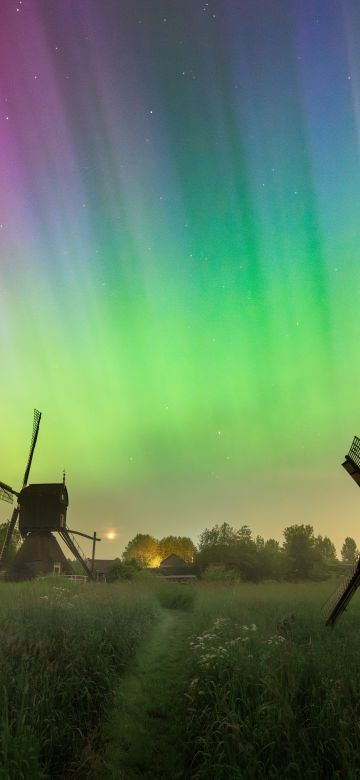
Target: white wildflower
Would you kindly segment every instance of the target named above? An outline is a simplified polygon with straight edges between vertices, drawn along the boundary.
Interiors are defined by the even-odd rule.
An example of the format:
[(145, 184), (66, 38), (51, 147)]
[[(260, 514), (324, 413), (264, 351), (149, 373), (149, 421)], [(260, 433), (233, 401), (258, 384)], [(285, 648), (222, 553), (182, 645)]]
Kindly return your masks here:
[(219, 617), (214, 621), (213, 627), (216, 629), (217, 629), (221, 628), (224, 625), (229, 622), (229, 618)]

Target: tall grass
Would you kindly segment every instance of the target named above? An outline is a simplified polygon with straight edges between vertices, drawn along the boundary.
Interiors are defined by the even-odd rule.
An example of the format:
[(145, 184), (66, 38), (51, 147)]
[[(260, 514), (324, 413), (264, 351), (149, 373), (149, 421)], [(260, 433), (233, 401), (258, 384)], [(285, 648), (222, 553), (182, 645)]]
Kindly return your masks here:
[(321, 607), (332, 585), (244, 585), (232, 588), (201, 586), (193, 617), (193, 631), (189, 646), (191, 676), (187, 691), (190, 776), (195, 779), (231, 780), (237, 778), (338, 778), (359, 776), (360, 735), (360, 605), (356, 596), (348, 613), (342, 617), (334, 630), (325, 627), (321, 613)]
[(194, 604), (196, 593), (196, 589), (191, 585), (177, 584), (169, 582), (159, 585), (155, 588), (155, 592), (159, 601), (161, 606), (166, 609), (179, 609), (187, 611), (191, 610)]
[(0, 780), (30, 780), (44, 778), (86, 777), (96, 749), (101, 719), (118, 678), (156, 614), (156, 599), (141, 586), (123, 584), (119, 586), (62, 584), (59, 578), (27, 584), (0, 584)]
[[(334, 630), (325, 627), (320, 609), (333, 584), (199, 584), (193, 588), (159, 583), (86, 586), (59, 585), (60, 579), (23, 585), (0, 584), (0, 780), (41, 780), (90, 777), (102, 749), (100, 728), (116, 687), (122, 702), (123, 690), (119, 678), (157, 614), (159, 601), (175, 611), (166, 613), (148, 645), (145, 641), (125, 691), (139, 750), (146, 758), (146, 737), (151, 723), (155, 741), (161, 713), (162, 738), (156, 748), (165, 752), (160, 762), (150, 754), (148, 769), (144, 758), (141, 776), (162, 777), (171, 766), (187, 765), (186, 778), (216, 780), (335, 778), (359, 778), (360, 732), (360, 594), (356, 596)], [(115, 739), (126, 743), (123, 707), (118, 707)], [(166, 754), (169, 745), (187, 754), (171, 762)], [(127, 760), (120, 750), (114, 776), (120, 777)], [(146, 680), (148, 686), (143, 697), (138, 693)]]

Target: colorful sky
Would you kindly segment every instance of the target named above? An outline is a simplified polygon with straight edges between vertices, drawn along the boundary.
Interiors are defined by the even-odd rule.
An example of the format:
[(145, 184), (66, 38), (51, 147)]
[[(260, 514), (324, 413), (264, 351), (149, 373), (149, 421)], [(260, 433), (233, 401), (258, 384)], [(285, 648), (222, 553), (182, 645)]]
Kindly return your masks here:
[[(281, 538), (283, 527), (294, 522), (313, 523), (316, 533), (329, 534), (339, 548), (346, 534), (360, 542), (360, 493), (339, 465), (355, 433), (360, 433), (360, 267), (359, 263), (360, 229), (360, 4), (353, 0), (2, 0), (0, 12), (0, 285), (1, 427), (0, 478), (17, 487), (25, 464), (34, 406), (44, 412), (32, 476), (33, 481), (58, 481), (65, 467), (70, 496), (69, 525), (80, 530), (117, 531), (116, 543), (103, 542), (100, 557), (115, 557), (136, 532), (188, 534), (195, 540), (205, 526), (226, 520), (236, 526), (248, 523), (256, 534)], [(0, 504), (0, 521), (8, 517), (8, 505)]]

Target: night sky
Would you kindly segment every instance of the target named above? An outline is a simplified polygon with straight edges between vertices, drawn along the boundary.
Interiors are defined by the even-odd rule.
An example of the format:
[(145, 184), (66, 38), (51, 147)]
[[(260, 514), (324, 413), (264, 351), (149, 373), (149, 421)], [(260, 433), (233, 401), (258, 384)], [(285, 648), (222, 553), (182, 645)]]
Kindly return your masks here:
[[(283, 527), (294, 522), (312, 523), (317, 533), (328, 533), (339, 548), (346, 534), (360, 542), (360, 493), (339, 465), (360, 425), (360, 240), (360, 5), (357, 0), (21, 0), (0, 0), (0, 288), (1, 424), (0, 479), (19, 487), (27, 456), (34, 405), (44, 412), (31, 480), (60, 482), (65, 467), (70, 498), (69, 525), (80, 530), (117, 531), (117, 541), (102, 544), (101, 557), (115, 557), (136, 532), (197, 535), (207, 525), (226, 520), (237, 527), (247, 522), (255, 533), (280, 539)], [(8, 517), (8, 504), (0, 504), (0, 522)]]

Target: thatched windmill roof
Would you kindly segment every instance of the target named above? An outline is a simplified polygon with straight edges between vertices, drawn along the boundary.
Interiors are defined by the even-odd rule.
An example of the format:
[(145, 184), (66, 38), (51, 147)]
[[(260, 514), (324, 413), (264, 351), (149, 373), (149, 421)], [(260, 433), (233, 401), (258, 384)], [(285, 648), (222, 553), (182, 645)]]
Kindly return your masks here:
[(9, 565), (7, 571), (7, 579), (28, 579), (41, 574), (52, 574), (54, 571), (54, 564), (61, 564), (61, 573), (72, 574), (72, 569), (55, 537), (50, 532), (44, 531), (33, 531), (26, 537), (17, 553)]

